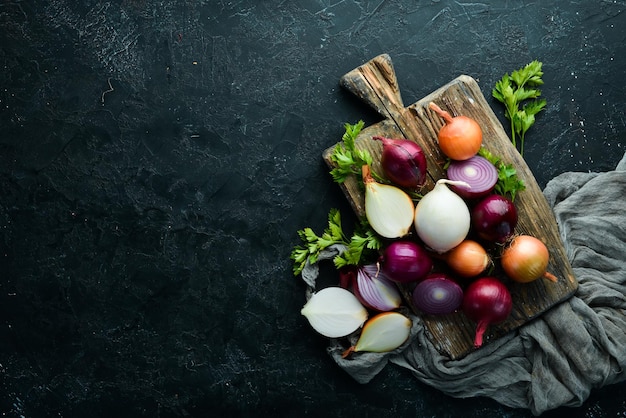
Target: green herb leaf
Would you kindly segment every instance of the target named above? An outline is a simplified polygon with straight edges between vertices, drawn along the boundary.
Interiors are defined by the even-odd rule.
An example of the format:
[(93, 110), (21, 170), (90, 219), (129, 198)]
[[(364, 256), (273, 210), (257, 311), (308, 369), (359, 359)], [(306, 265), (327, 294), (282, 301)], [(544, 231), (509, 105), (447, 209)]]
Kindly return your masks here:
[(542, 99), (541, 100), (537, 100), (529, 102), (528, 101), (525, 105), (524, 103), (523, 109), (527, 115), (535, 115), (545, 108), (546, 104), (546, 100)]
[[(345, 132), (342, 137), (342, 142), (336, 145), (330, 157), (332, 162), (337, 166), (332, 169), (330, 173), (334, 181), (338, 183), (343, 183), (352, 175), (356, 175), (358, 179), (361, 179), (361, 171), (363, 165), (371, 165), (373, 161), (371, 154), (366, 150), (361, 150), (356, 148), (355, 143), (356, 139), (360, 133), (364, 126), (364, 122), (361, 120), (353, 125), (348, 123), (344, 124)], [(371, 173), (376, 180), (381, 178), (374, 173)]]
[(501, 159), (484, 148), (481, 147), (478, 154), (491, 162), (498, 171), (498, 180), (494, 188), (495, 192), (501, 195), (509, 197), (513, 202), (518, 192), (525, 190), (525, 184), (522, 180), (518, 178), (516, 168), (511, 164), (505, 164)]
[(520, 103), (526, 100), (539, 97), (541, 93), (541, 91), (536, 89), (529, 89), (531, 90), (523, 89), (519, 89), (515, 91), (514, 96), (514, 100), (518, 103)]
[(320, 252), (335, 244), (343, 244), (347, 249), (341, 254), (334, 257), (333, 262), (339, 268), (348, 265), (359, 265), (366, 256), (368, 252), (379, 250), (382, 246), (382, 240), (371, 228), (364, 220), (358, 229), (348, 241), (342, 227), (340, 212), (336, 209), (331, 209), (328, 216), (328, 226), (319, 237), (311, 228), (307, 228), (297, 231), (298, 235), (303, 242), (303, 245), (295, 246), (291, 253), (290, 257), (294, 262), (293, 271), (294, 275), (300, 274), (306, 265), (307, 261), (312, 264), (317, 263)]
[(379, 250), (383, 244), (381, 238), (377, 235), (373, 231), (366, 222), (362, 223), (359, 231), (354, 233), (350, 241), (347, 245), (347, 250), (342, 254), (334, 258), (334, 264), (338, 269), (347, 265), (358, 265), (362, 263), (364, 256), (365, 249), (372, 250)]
[(511, 121), (511, 138), (513, 145), (517, 147), (517, 139), (520, 138), (520, 152), (523, 156), (525, 134), (535, 122), (535, 115), (546, 106), (546, 101), (542, 99), (538, 100), (542, 92), (537, 87), (543, 85), (543, 81), (541, 78), (543, 74), (541, 62), (535, 60), (525, 66), (509, 74), (505, 74), (500, 80), (496, 82), (491, 95), (497, 100), (504, 104), (505, 108), (505, 117)]
[(521, 68), (512, 72), (511, 77), (513, 81), (517, 86), (522, 87), (527, 84), (531, 86), (542, 84), (541, 76), (543, 75), (542, 68), (542, 63), (536, 60), (535, 60)]

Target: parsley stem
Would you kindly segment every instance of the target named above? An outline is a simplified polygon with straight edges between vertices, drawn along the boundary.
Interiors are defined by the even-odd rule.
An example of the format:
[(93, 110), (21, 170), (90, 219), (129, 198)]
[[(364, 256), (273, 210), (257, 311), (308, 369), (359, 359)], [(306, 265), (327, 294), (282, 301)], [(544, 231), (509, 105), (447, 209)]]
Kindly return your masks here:
[(514, 122), (512, 117), (511, 119), (511, 140), (514, 147), (516, 147), (516, 140), (515, 135)]
[(535, 60), (525, 66), (509, 74), (505, 74), (501, 79), (497, 81), (492, 91), (492, 96), (505, 105), (505, 117), (511, 121), (511, 141), (514, 147), (517, 148), (517, 142), (520, 142), (520, 154), (523, 155), (524, 149), (525, 132), (535, 123), (535, 115), (543, 109), (547, 105), (545, 99), (539, 99), (541, 92), (539, 88), (543, 83), (541, 77), (543, 74), (541, 62)]

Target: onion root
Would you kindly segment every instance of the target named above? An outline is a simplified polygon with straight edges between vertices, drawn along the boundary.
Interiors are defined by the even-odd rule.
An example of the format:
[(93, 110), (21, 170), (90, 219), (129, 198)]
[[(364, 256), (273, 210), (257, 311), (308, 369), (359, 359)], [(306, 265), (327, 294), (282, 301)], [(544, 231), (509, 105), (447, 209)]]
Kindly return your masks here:
[(559, 282), (558, 281), (558, 277), (551, 273), (546, 271), (543, 275), (543, 277), (555, 283)]
[(483, 344), (483, 338), (485, 333), (489, 326), (489, 321), (485, 320), (484, 320), (477, 322), (477, 326), (475, 332), (474, 347), (476, 348), (480, 348)]

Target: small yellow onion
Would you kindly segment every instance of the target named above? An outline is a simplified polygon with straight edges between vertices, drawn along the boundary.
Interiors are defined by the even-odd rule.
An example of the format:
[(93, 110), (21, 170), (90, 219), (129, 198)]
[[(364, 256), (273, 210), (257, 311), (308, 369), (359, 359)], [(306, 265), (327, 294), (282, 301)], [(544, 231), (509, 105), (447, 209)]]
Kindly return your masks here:
[(491, 259), (484, 247), (477, 242), (472, 240), (466, 239), (457, 246), (445, 253), (443, 257), (447, 265), (458, 275), (464, 278), (468, 278), (477, 276), (486, 270), (488, 266), (492, 263)]
[(385, 312), (372, 317), (364, 326), (361, 334), (356, 344), (343, 352), (341, 357), (345, 358), (354, 352), (374, 352), (379, 353), (391, 351), (399, 347), (408, 339), (412, 323), (409, 318), (397, 312)]
[(453, 160), (465, 160), (474, 156), (479, 150), (482, 144), (482, 131), (480, 126), (477, 121), (469, 117), (462, 115), (452, 117), (448, 112), (443, 110), (432, 101), (428, 106), (446, 122), (438, 133), (439, 146), (444, 154)]
[(395, 186), (378, 183), (372, 178), (369, 165), (362, 166), (362, 175), (365, 188), (365, 207), (366, 217), (370, 225), (377, 233), (383, 237), (392, 239), (401, 237), (407, 235), (413, 222), (415, 210), (413, 202), (409, 196), (402, 190)]
[(470, 226), (470, 213), (465, 201), (445, 185), (462, 185), (469, 188), (468, 183), (439, 179), (432, 190), (422, 197), (416, 206), (414, 222), (417, 233), (421, 240), (429, 247), (437, 253), (444, 253), (460, 244), (467, 236)]
[(367, 310), (351, 292), (345, 289), (338, 287), (327, 287), (313, 294), (301, 310), (301, 314), (306, 317), (312, 327), (319, 333), (324, 336), (331, 338), (337, 338), (346, 336), (357, 330), (366, 320), (368, 316)]

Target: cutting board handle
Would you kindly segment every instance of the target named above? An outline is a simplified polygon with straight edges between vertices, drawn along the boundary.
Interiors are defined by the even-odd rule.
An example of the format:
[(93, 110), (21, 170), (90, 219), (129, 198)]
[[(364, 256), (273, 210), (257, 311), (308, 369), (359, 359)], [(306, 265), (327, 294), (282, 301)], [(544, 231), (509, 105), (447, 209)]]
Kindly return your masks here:
[(395, 71), (389, 54), (383, 54), (374, 58), (344, 75), (340, 80), (340, 85), (348, 90), (367, 103), (385, 118), (395, 119), (395, 115), (401, 114), (404, 107), (402, 100)]

